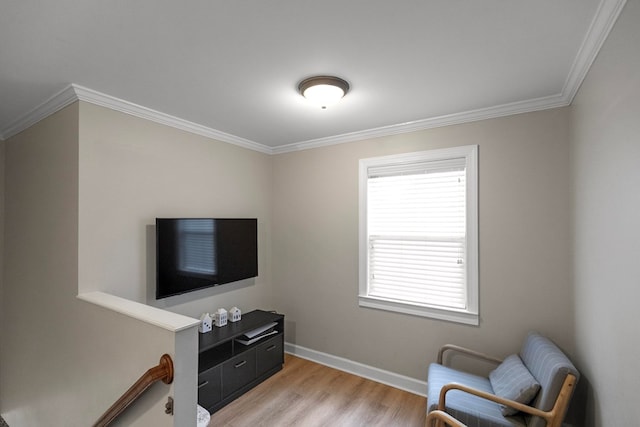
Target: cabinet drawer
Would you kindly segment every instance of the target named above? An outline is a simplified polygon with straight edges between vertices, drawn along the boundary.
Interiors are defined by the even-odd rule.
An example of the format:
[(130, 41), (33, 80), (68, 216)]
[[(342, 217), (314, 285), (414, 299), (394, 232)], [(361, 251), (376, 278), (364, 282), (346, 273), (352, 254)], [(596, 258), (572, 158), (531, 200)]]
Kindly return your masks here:
[(284, 364), (283, 355), (283, 334), (281, 334), (264, 342), (256, 347), (257, 371), (257, 377), (265, 373), (275, 367)]
[(222, 398), (221, 386), (222, 374), (222, 366), (216, 366), (203, 372), (198, 375), (198, 404), (206, 409), (219, 402)]
[(222, 393), (223, 399), (235, 391), (254, 380), (256, 376), (256, 356), (255, 349), (252, 349), (230, 359), (222, 364)]

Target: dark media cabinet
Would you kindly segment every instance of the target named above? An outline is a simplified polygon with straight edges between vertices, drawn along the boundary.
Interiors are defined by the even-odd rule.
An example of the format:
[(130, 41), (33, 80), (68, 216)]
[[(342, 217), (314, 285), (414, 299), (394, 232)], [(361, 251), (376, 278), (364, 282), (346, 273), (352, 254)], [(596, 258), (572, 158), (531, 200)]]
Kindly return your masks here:
[[(256, 310), (242, 315), (241, 321), (228, 322), (226, 326), (220, 327), (213, 326), (212, 331), (199, 334), (198, 389), (198, 404), (212, 413), (218, 410), (277, 372), (281, 370), (284, 363), (284, 315), (260, 310)], [(248, 346), (236, 341), (246, 333), (273, 322), (277, 323), (275, 329), (277, 333), (260, 339)]]

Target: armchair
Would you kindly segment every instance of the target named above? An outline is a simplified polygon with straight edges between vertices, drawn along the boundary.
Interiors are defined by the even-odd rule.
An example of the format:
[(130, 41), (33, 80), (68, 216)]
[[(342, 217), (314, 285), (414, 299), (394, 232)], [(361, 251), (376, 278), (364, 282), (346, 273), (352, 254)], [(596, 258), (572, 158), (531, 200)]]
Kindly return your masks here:
[[(442, 426), (446, 424), (458, 427), (467, 424), (480, 427), (560, 427), (579, 376), (578, 371), (560, 349), (547, 338), (532, 332), (527, 337), (518, 355), (512, 355), (503, 360), (461, 347), (452, 345), (447, 345), (440, 349), (437, 363), (432, 363), (429, 367), (427, 401), (427, 426)], [(456, 370), (443, 364), (444, 354), (448, 351), (458, 352), (470, 357), (495, 363), (498, 367), (487, 378)], [(436, 412), (452, 415), (453, 421)]]

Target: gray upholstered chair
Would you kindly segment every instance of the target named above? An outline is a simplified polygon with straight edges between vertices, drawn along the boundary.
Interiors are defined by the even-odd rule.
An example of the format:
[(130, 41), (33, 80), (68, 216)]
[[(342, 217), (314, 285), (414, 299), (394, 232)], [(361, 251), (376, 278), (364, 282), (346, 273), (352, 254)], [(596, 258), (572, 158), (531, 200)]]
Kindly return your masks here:
[[(433, 363), (429, 366), (427, 400), (427, 426), (438, 425), (488, 427), (560, 427), (579, 376), (578, 371), (561, 350), (547, 338), (537, 333), (533, 332), (528, 334), (519, 353), (510, 356), (502, 360), (454, 345), (443, 346), (438, 355), (438, 363)], [(487, 377), (478, 376), (443, 365), (443, 358), (446, 351), (456, 352), (472, 357), (495, 363), (498, 367)]]

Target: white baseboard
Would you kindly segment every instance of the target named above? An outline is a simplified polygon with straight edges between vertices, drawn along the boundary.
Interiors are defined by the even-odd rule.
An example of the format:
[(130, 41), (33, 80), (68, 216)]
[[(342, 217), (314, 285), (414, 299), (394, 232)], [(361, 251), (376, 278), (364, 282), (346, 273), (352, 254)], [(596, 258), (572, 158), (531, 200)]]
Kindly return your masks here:
[(356, 375), (403, 390), (422, 396), (426, 396), (427, 382), (419, 380), (388, 371), (366, 365), (340, 357), (285, 342), (285, 352), (324, 365)]

